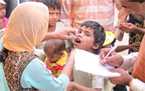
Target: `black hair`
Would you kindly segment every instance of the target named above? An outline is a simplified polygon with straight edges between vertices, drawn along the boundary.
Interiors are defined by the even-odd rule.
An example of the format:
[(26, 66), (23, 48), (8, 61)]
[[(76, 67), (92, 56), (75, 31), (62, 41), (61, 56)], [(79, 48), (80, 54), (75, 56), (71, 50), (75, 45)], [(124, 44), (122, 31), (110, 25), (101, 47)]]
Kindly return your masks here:
[(0, 52), (0, 62), (4, 63), (6, 58), (7, 58), (8, 54), (8, 50), (5, 48), (3, 48)]
[(145, 0), (127, 0), (130, 2), (136, 2), (143, 3)]
[(53, 53), (58, 53), (56, 52), (65, 50), (65, 41), (64, 40), (56, 39), (51, 39), (47, 41), (46, 42), (44, 45), (44, 51), (47, 55), (48, 48), (52, 48), (51, 47), (55, 48)]
[(49, 8), (60, 10), (61, 10), (61, 2), (58, 0), (40, 0), (40, 2), (41, 2), (47, 6)]
[(103, 26), (98, 23), (99, 22), (91, 21), (86, 21), (82, 23), (81, 26), (82, 28), (84, 26), (90, 28), (94, 30), (94, 34), (95, 44), (98, 44), (99, 46), (98, 50), (103, 47), (103, 44), (105, 40), (105, 36), (106, 38)]

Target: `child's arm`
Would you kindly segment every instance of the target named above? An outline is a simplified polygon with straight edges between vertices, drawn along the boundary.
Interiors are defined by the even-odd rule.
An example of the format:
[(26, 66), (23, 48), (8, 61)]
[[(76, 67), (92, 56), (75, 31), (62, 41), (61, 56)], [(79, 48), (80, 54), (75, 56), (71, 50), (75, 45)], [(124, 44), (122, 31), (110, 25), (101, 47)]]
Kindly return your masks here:
[(62, 71), (62, 73), (66, 74), (70, 79), (71, 81), (72, 77), (72, 74), (74, 62), (74, 52), (76, 51), (72, 50), (70, 55), (68, 59), (68, 61), (64, 67)]
[(80, 91), (101, 91), (101, 89), (91, 88), (86, 87), (78, 84), (74, 82), (70, 82), (68, 86), (68, 87), (67, 91), (75, 90)]

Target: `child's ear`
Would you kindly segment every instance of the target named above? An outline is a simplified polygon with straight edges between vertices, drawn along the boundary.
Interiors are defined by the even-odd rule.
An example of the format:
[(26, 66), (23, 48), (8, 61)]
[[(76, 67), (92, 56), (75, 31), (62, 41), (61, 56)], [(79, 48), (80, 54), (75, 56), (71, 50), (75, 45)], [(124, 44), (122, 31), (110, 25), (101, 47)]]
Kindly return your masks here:
[(97, 49), (99, 48), (99, 45), (97, 44), (95, 44), (92, 48), (96, 50)]

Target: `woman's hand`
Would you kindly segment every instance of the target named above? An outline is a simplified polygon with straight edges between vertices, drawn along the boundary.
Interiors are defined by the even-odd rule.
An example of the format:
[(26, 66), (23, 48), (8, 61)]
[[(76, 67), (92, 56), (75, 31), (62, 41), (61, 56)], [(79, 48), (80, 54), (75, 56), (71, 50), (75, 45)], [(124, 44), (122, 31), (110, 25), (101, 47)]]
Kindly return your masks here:
[(107, 53), (112, 49), (110, 48), (104, 48), (106, 49), (102, 49), (100, 53), (101, 59), (101, 61), (99, 61), (103, 64), (107, 64), (110, 65), (114, 67), (120, 67), (123, 62), (123, 60), (122, 56), (114, 52), (113, 52), (108, 56), (106, 58)]
[(119, 28), (123, 31), (128, 32), (132, 32), (136, 30), (137, 28), (138, 30), (137, 26), (131, 23), (121, 23), (119, 26)]
[(66, 27), (62, 29), (62, 30), (54, 32), (58, 35), (58, 37), (61, 39), (72, 39), (74, 37), (76, 30), (75, 28), (70, 27)]
[(126, 85), (130, 85), (128, 84), (132, 81), (133, 77), (132, 76), (128, 74), (128, 72), (122, 69), (115, 69), (113, 70), (117, 72), (121, 74), (120, 75), (119, 77), (115, 77), (111, 78), (110, 79), (113, 84), (119, 84)]
[(74, 38), (74, 37), (76, 30), (75, 28), (67, 27), (63, 28), (62, 30), (53, 32), (48, 32), (44, 38), (43, 41), (46, 41), (50, 39), (65, 39), (63, 40), (67, 39), (66, 40)]

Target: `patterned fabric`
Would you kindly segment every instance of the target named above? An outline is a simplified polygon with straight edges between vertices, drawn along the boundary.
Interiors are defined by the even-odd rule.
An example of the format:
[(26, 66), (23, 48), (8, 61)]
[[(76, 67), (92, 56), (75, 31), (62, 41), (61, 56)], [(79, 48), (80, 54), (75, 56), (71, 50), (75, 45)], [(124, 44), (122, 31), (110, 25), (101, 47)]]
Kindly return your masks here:
[(144, 34), (145, 33), (141, 32), (137, 31), (139, 32), (133, 32), (129, 33), (129, 44), (134, 45), (134, 46), (129, 49), (129, 53), (132, 52), (138, 52), (139, 50), (140, 44), (143, 38)]
[(46, 64), (48, 69), (51, 70), (52, 74), (56, 77), (58, 77), (61, 73), (65, 64), (66, 64), (68, 57), (68, 53), (65, 51), (63, 51), (63, 55), (61, 55), (61, 57), (54, 63), (50, 63), (50, 61), (48, 60), (46, 60)]
[(22, 73), (23, 73), (23, 71), (25, 68), (33, 58), (37, 57), (36, 56), (27, 52), (22, 52), (18, 53), (14, 52), (8, 52), (8, 57), (6, 59), (4, 69), (6, 77), (7, 82), (8, 80), (8, 86), (9, 84), (10, 91), (37, 91), (32, 88), (31, 89), (27, 88), (26, 89), (22, 88), (20, 81)]
[(111, 30), (113, 25), (114, 19), (114, 13), (115, 9), (113, 0), (62, 0), (63, 9), (62, 10), (62, 20), (63, 20), (69, 24), (67, 25), (77, 26), (81, 23), (87, 20), (93, 20), (98, 22), (102, 25), (110, 29), (111, 27)]
[[(138, 52), (139, 50), (140, 44), (143, 38), (144, 34), (144, 32), (137, 30), (133, 31), (135, 32), (130, 32), (129, 35), (129, 44), (133, 45), (131, 46), (134, 46), (129, 49), (129, 53), (132, 52)], [(143, 28), (144, 26), (144, 21), (143, 20), (145, 19), (137, 17), (136, 16), (136, 20), (135, 17), (132, 16), (132, 19), (130, 19), (130, 22), (134, 24), (139, 27)], [(133, 18), (134, 18), (134, 19), (133, 20)]]

